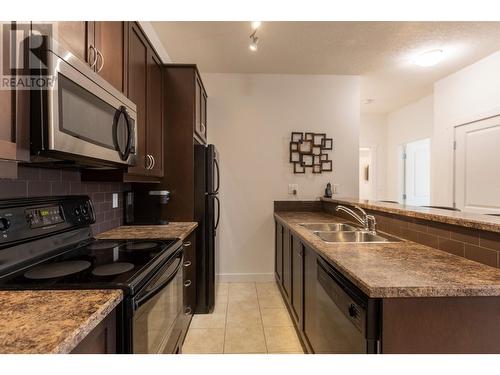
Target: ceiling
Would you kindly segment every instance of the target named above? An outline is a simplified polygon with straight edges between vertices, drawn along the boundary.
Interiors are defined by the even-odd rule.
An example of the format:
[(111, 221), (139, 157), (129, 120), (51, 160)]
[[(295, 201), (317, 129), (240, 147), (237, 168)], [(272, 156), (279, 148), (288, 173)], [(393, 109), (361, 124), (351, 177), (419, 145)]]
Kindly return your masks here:
[[(431, 93), (434, 82), (500, 49), (500, 22), (263, 22), (257, 33), (259, 40), (259, 49), (256, 53), (249, 50), (251, 27), (250, 22), (151, 22), (172, 60), (181, 63), (197, 63), (201, 72), (236, 73), (322, 74), (361, 75), (361, 106), (363, 113), (387, 113)], [(444, 60), (436, 66), (423, 68), (413, 64), (412, 59), (422, 52), (437, 48), (444, 50)], [(365, 99), (374, 99), (373, 103), (364, 105)]]

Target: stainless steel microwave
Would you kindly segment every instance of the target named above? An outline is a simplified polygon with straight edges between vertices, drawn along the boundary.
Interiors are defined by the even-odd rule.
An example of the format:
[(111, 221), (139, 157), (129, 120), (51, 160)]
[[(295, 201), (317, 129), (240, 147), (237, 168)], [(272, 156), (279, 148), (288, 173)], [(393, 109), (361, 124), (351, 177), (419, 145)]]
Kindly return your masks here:
[(47, 36), (34, 36), (29, 39), (29, 50), (33, 57), (30, 67), (31, 79), (40, 79), (41, 87), (32, 88), (30, 94), (30, 108), (31, 120), (30, 137), (32, 162), (62, 163), (93, 168), (106, 168), (127, 167), (135, 164), (137, 137), (136, 124), (137, 118), (136, 105), (95, 72), (86, 64), (69, 52), (61, 48)]

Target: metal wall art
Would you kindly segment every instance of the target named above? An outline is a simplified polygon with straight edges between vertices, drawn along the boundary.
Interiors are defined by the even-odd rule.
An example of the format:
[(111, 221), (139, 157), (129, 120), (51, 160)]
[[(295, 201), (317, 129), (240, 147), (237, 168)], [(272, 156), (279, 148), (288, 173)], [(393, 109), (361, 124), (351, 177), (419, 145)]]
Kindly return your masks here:
[(289, 160), (293, 165), (293, 173), (300, 174), (306, 173), (306, 169), (311, 169), (312, 173), (319, 174), (323, 172), (332, 172), (332, 160), (330, 160), (327, 151), (333, 150), (333, 138), (327, 138), (325, 133), (299, 132), (292, 132), (289, 151), (290, 151), (290, 156)]

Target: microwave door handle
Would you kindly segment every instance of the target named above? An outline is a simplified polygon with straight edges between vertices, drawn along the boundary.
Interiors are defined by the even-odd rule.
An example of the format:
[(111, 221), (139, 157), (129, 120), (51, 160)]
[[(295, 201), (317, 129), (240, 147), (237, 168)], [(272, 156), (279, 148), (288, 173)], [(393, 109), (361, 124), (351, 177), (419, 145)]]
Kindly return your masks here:
[(134, 301), (134, 309), (138, 308), (149, 300), (162, 290), (165, 286), (169, 284), (178, 272), (182, 264), (182, 252), (179, 252), (179, 255), (177, 257), (177, 263), (175, 268), (172, 272), (165, 276), (161, 277), (156, 281), (154, 285), (150, 286), (151, 289), (143, 295), (139, 294), (139, 295)]
[(220, 219), (220, 201), (218, 197), (219, 196), (213, 196), (214, 198), (217, 202), (217, 217), (216, 222), (214, 228), (214, 232), (218, 227)]
[(217, 184), (217, 186), (214, 192), (213, 192), (214, 194), (218, 193), (220, 185), (220, 172), (219, 165), (217, 159), (214, 159), (214, 163), (217, 175), (217, 180), (216, 178)]

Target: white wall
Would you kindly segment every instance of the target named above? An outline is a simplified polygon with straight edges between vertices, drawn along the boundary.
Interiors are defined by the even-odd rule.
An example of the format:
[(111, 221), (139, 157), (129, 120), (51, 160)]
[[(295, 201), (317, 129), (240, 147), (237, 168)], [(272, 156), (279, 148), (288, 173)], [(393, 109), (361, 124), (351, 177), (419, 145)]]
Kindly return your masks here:
[[(401, 164), (400, 150), (401, 146), (406, 143), (426, 138), (432, 138), (433, 134), (433, 96), (429, 95), (417, 101), (388, 114), (387, 119), (387, 172), (386, 199), (400, 201), (402, 192), (401, 189)], [(435, 161), (431, 159), (431, 164)]]
[[(292, 199), (288, 192), (288, 183), (299, 183), (299, 193), (296, 199), (315, 199), (323, 194), (325, 185), (329, 181), (340, 184), (339, 193), (346, 196), (358, 196), (359, 105), (360, 95), (359, 77), (350, 76), (299, 75), (231, 74), (202, 74), (208, 95), (208, 137), (210, 143), (214, 143), (220, 152), (221, 172), (221, 210), (219, 268), (221, 280), (268, 280), (273, 278), (274, 248), (273, 200)], [(333, 173), (294, 175), (287, 158), (291, 131), (325, 132), (334, 139), (334, 150), (331, 154), (333, 161)]]
[(376, 200), (386, 198), (386, 168), (387, 160), (386, 156), (387, 144), (387, 115), (369, 114), (362, 114), (360, 118), (360, 125), (359, 146), (365, 148), (370, 148), (372, 153), (372, 159), (373, 165), (369, 175), (373, 180), (375, 187), (372, 191), (372, 195), (370, 199)]
[(453, 205), (453, 151), (454, 127), (459, 125), (500, 114), (500, 52), (497, 52), (439, 81), (434, 84), (434, 130), (432, 148), (431, 200), (432, 204)]

